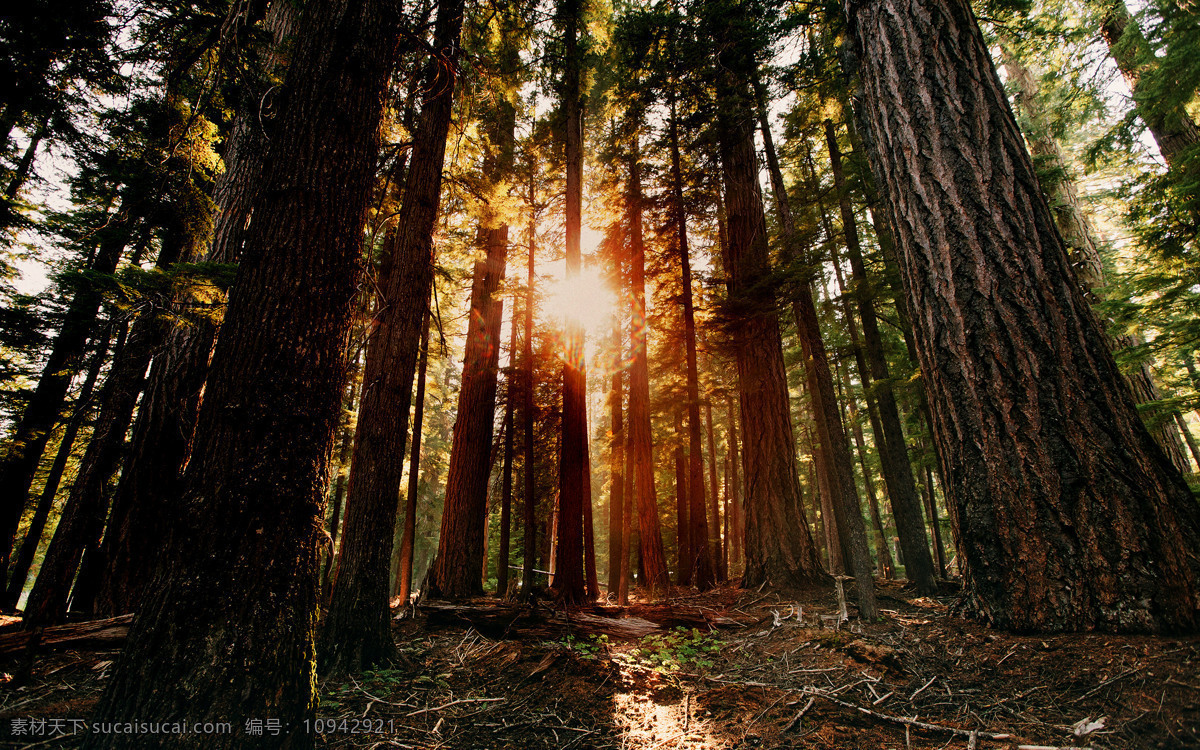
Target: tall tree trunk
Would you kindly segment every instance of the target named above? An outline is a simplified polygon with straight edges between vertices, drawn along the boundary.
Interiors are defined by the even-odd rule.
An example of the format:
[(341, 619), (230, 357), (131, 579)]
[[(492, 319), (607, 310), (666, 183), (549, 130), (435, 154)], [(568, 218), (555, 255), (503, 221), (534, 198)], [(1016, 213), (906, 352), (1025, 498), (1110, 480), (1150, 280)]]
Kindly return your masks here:
[(514, 410), (517, 389), (513, 388), (516, 371), (517, 327), (516, 306), (514, 301), (510, 325), (510, 341), (508, 365), (506, 369), (506, 389), (504, 427), (504, 451), (502, 473), (502, 485), (499, 546), (497, 558), (497, 596), (506, 598), (508, 591), (510, 547), (511, 510), (513, 490)]
[(741, 483), (739, 477), (739, 445), (737, 427), (737, 418), (732, 397), (728, 397), (726, 404), (727, 422), (730, 446), (730, 495), (733, 512), (732, 563), (735, 567), (742, 562), (742, 552), (744, 533), (743, 508), (741, 498)]
[(336, 463), (338, 468), (333, 495), (333, 504), (330, 514), (326, 556), (321, 575), (322, 591), (322, 601), (327, 603), (332, 583), (332, 573), (336, 566), (337, 553), (342, 521), (344, 513), (344, 503), (354, 432), (352, 426), (357, 410), (357, 401), (360, 394), (358, 373), (360, 357), (355, 352), (351, 357), (350, 369), (347, 376), (349, 383), (342, 420), (339, 426), (340, 434), (336, 456)]
[(718, 130), (727, 217), (727, 237), (724, 264), (729, 276), (729, 295), (740, 311), (733, 331), (743, 434), (755, 436), (744, 443), (742, 459), (745, 480), (746, 558), (743, 585), (756, 587), (765, 583), (782, 588), (801, 587), (826, 580), (800, 509), (801, 493), (797, 471), (786, 374), (774, 290), (765, 282), (770, 270), (767, 235), (755, 153), (753, 118), (744, 116), (753, 111), (744, 84), (736, 82), (731, 69), (720, 78)]
[(1075, 630), (1170, 631), (1197, 627), (1199, 562), (1185, 556), (1200, 543), (1200, 513), (1183, 479), (1145, 429), (1078, 282), (969, 6), (960, 0), (901, 0), (900, 5), (865, 0), (845, 5), (865, 87), (864, 114), (870, 126), (870, 155), (877, 183), (883, 188), (895, 237), (933, 422), (932, 427), (969, 596), (982, 616), (997, 626), (1022, 630)]
[(1143, 84), (1144, 79), (1152, 67), (1158, 65), (1157, 60), (1135, 19), (1131, 17), (1123, 0), (1108, 0), (1100, 27), (1100, 35), (1104, 40), (1114, 61), (1126, 80), (1132, 93), (1135, 110), (1150, 132), (1167, 164), (1173, 168), (1180, 168), (1188, 152), (1200, 142), (1200, 129), (1187, 111), (1153, 99)]
[[(629, 166), (629, 178), (627, 202), (630, 228), (630, 281), (632, 296), (632, 359), (630, 369), (630, 432), (634, 463), (640, 549), (646, 573), (642, 583), (650, 596), (668, 591), (669, 578), (663, 549), (654, 476), (653, 441), (651, 427), (645, 280), (645, 253), (642, 222), (642, 196), (638, 142), (635, 134)], [(698, 479), (703, 492), (703, 475)]]
[(690, 252), (687, 233), (687, 216), (683, 193), (683, 179), (679, 140), (678, 116), (672, 87), (668, 128), (670, 154), (671, 206), (675, 245), (681, 269), (681, 285), (683, 310), (688, 420), (688, 527), (686, 532), (688, 557), (686, 579), (702, 590), (710, 589), (715, 581), (715, 574), (709, 543), (705, 506), (699, 407), (700, 403), (696, 346), (696, 333)]
[(690, 528), (688, 518), (688, 463), (685, 457), (683, 445), (683, 422), (681, 413), (677, 410), (673, 413), (675, 445), (673, 449), (675, 472), (676, 519), (677, 539), (677, 583), (682, 586), (692, 585), (692, 559), (689, 549)]
[(727, 540), (721, 533), (721, 521), (719, 491), (716, 466), (717, 460), (712, 414), (711, 400), (705, 403), (705, 425), (707, 440), (707, 447), (709, 460), (708, 465), (710, 506), (709, 511), (711, 515), (713, 532), (710, 544), (710, 553), (713, 557), (714, 563), (713, 567), (716, 578), (723, 581), (728, 579), (728, 570), (724, 562), (726, 555), (725, 547)]
[(600, 592), (595, 551), (594, 526), (591, 479), (590, 448), (589, 446), (587, 471), (588, 483), (585, 487), (583, 528), (584, 536), (584, 563), (586, 583), (586, 592), (589, 600), (594, 601), (599, 598)]
[[(321, 632), (319, 656), (324, 673), (356, 672), (392, 658), (395, 648), (390, 631), (389, 572), (413, 385), (419, 350), (420, 331), (433, 280), (433, 233), (437, 216), (445, 152), (457, 73), (457, 58), (463, 18), (463, 0), (449, 0), (438, 6), (432, 57), (426, 61), (424, 90), (436, 93), (423, 105), (406, 176), (404, 195), (394, 231), (385, 240), (384, 258), (388, 270), (368, 340), (363, 391), (348, 490), (344, 537), (329, 607)], [(476, 566), (469, 571), (473, 577), (480, 568)]]
[(3, 610), (13, 611), (18, 604), (50, 514), (77, 435), (92, 410), (92, 394), (103, 364), (108, 355), (111, 332), (111, 328), (97, 346), (87, 373), (72, 407), (72, 415), (63, 433), (56, 456), (49, 472), (36, 508), (12, 568), (12, 576), (5, 594)]
[[(582, 602), (585, 596), (582, 531), (584, 494), (590, 480), (587, 474), (587, 411), (583, 332), (578, 322), (569, 321), (565, 335), (566, 350), (563, 367), (563, 405), (559, 476), (559, 517), (556, 553), (556, 575), (554, 585), (563, 601), (569, 604)], [(566, 276), (571, 279), (579, 274), (582, 262), (580, 245), (581, 227), (583, 122), (581, 76), (583, 63), (577, 37), (582, 15), (581, 0), (565, 0), (562, 13), (565, 30), (565, 60), (563, 106), (565, 115), (565, 194)]]
[[(438, 552), (429, 581), (432, 593), (449, 598), (466, 597), (483, 593), (478, 574), (484, 559), (487, 494), (495, 412), (503, 299), (497, 296), (506, 271), (509, 228), (498, 205), (486, 207), (480, 229), (486, 256), (475, 263), (462, 376), (448, 472)], [(501, 98), (492, 114), (491, 150), (485, 158), (485, 179), (495, 186), (512, 171), (515, 137), (516, 108), (506, 99)]]
[[(98, 721), (228, 721), (239, 727), (249, 718), (280, 720), (282, 734), (264, 739), (268, 747), (311, 748), (312, 736), (304, 730), (316, 707), (314, 629), (318, 606), (318, 568), (324, 488), (346, 371), (345, 343), (358, 284), (362, 235), (380, 142), (379, 127), (396, 47), (396, 9), (386, 2), (338, 3), (316, 0), (305, 5), (277, 129), (268, 151), (268, 170), (213, 360), (176, 526), (168, 543), (167, 563), (148, 590), (98, 708)], [(134, 747), (129, 735), (91, 735), (86, 748)], [(240, 748), (246, 743), (240, 733), (205, 736), (206, 748)], [(163, 735), (159, 747), (194, 746), (188, 735)]]
[[(623, 419), (623, 372), (619, 369), (614, 369), (609, 396), (610, 422), (610, 445), (609, 560), (608, 592), (610, 596), (617, 595), (625, 584), (623, 577), (627, 575), (627, 567), (622, 564), (622, 554), (627, 543), (622, 536), (625, 525), (624, 506), (624, 447), (625, 435)], [(623, 338), (619, 318), (614, 318), (614, 335), (616, 351), (621, 352)]]
[(523, 429), (524, 433), (523, 448), (524, 496), (523, 503), (523, 541), (522, 598), (533, 605), (537, 540), (536, 459), (534, 447), (534, 411), (535, 365), (533, 355), (533, 314), (535, 301), (536, 217), (536, 190), (533, 170), (531, 169), (527, 196), (530, 208), (530, 215), (528, 228), (526, 297), (524, 315), (524, 346), (522, 364)]
[(936, 592), (937, 588), (925, 534), (919, 499), (915, 486), (905, 438), (874, 306), (874, 292), (867, 277), (860, 246), (856, 222), (845, 181), (841, 153), (832, 121), (827, 119), (824, 124), (826, 138), (846, 241), (846, 245), (863, 334), (865, 355), (870, 371), (860, 373), (866, 383), (869, 375), (879, 415), (879, 424), (876, 433), (884, 478), (904, 555), (906, 577), (914, 583), (919, 594), (928, 595)]
[(415, 408), (409, 465), (409, 479), (404, 506), (405, 512), (400, 547), (396, 594), (403, 604), (410, 601), (412, 590), (416, 519), (420, 473), (420, 463), (427, 371), (428, 365), (430, 329), (432, 316), (427, 307), (423, 317), (415, 401)]

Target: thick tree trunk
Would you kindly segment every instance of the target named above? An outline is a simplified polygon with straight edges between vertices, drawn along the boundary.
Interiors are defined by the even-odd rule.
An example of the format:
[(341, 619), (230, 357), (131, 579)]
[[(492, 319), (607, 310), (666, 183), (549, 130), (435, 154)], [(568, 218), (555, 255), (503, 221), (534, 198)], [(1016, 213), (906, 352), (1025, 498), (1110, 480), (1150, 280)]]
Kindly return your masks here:
[[(632, 359), (630, 369), (630, 435), (636, 476), (635, 480), (640, 548), (646, 576), (641, 582), (650, 597), (668, 591), (669, 579), (662, 541), (654, 474), (653, 441), (651, 427), (645, 280), (645, 252), (642, 222), (642, 196), (638, 145), (635, 137), (630, 164), (627, 204), (630, 227), (630, 281), (632, 296)], [(703, 492), (703, 475), (698, 481)]]
[[(316, 0), (305, 5), (277, 131), (269, 148), (267, 173), (213, 361), (178, 519), (168, 544), (167, 562), (149, 589), (97, 710), (98, 721), (222, 721), (240, 727), (248, 718), (280, 720), (282, 734), (264, 738), (263, 746), (301, 748), (313, 746), (305, 722), (314, 718), (316, 681), (313, 634), (318, 607), (318, 568), (324, 490), (346, 369), (345, 343), (359, 279), (362, 232), (380, 144), (379, 126), (396, 46), (396, 9), (386, 2), (345, 3)], [(142, 742), (128, 735), (89, 735), (86, 748), (135, 747)], [(207, 748), (240, 748), (246, 740), (238, 732), (204, 737)], [(159, 747), (193, 746), (196, 739), (187, 735), (162, 735)]]
[(523, 433), (523, 462), (524, 484), (523, 513), (523, 542), (522, 598), (531, 604), (535, 601), (534, 596), (535, 567), (537, 547), (536, 457), (534, 447), (534, 407), (535, 365), (533, 357), (533, 315), (535, 299), (536, 225), (536, 189), (531, 169), (528, 194), (530, 217), (528, 228), (526, 296), (524, 315), (524, 345), (522, 361)]
[(717, 460), (711, 401), (705, 403), (705, 426), (707, 439), (709, 492), (710, 499), (709, 504), (713, 531), (710, 544), (710, 553), (713, 557), (714, 574), (717, 579), (723, 581), (728, 579), (728, 571), (725, 564), (727, 539), (721, 533), (721, 516), (716, 464)]
[(687, 469), (688, 463), (685, 457), (683, 445), (683, 422), (681, 413), (677, 410), (673, 413), (675, 444), (673, 450), (675, 474), (677, 573), (678, 585), (687, 586), (692, 584), (692, 560), (689, 550), (690, 528), (688, 524), (688, 478)]
[(728, 72), (719, 83), (720, 113), (718, 127), (725, 192), (728, 240), (725, 255), (731, 302), (739, 310), (733, 331), (743, 434), (755, 436), (744, 443), (742, 461), (745, 479), (746, 557), (743, 585), (756, 587), (765, 583), (782, 588), (802, 587), (826, 580), (800, 509), (801, 491), (797, 474), (794, 437), (775, 295), (767, 281), (770, 268), (766, 229), (755, 154), (753, 118), (745, 116), (753, 111), (745, 87), (734, 82)]
[[(344, 537), (328, 613), (322, 626), (319, 655), (325, 673), (356, 672), (392, 658), (395, 649), (390, 632), (389, 572), (413, 385), (419, 350), (420, 331), (433, 280), (433, 233), (437, 216), (445, 152), (457, 72), (457, 58), (463, 18), (463, 0), (450, 0), (438, 6), (433, 57), (426, 62), (425, 90), (435, 92), (422, 109), (407, 172), (403, 200), (394, 230), (385, 241), (384, 256), (388, 270), (368, 340), (362, 399), (349, 483)], [(469, 574), (475, 577), (480, 567), (474, 565)]]
[(731, 564), (735, 567), (741, 563), (744, 534), (744, 527), (741, 494), (741, 483), (739, 477), (739, 445), (737, 427), (737, 418), (732, 397), (728, 397), (726, 405), (727, 422), (730, 446), (730, 500), (733, 511)]
[(884, 479), (904, 553), (906, 577), (914, 583), (919, 595), (929, 595), (937, 591), (920, 507), (905, 438), (874, 306), (874, 293), (867, 277), (860, 246), (856, 223), (845, 182), (841, 153), (832, 121), (826, 119), (824, 126), (846, 242), (846, 246), (863, 333), (865, 356), (870, 369), (869, 373), (860, 371), (865, 384), (869, 376), (878, 410), (879, 424), (876, 434)]
[[(569, 320), (565, 334), (565, 352), (563, 368), (563, 393), (562, 438), (559, 459), (559, 520), (556, 541), (556, 573), (554, 585), (563, 601), (569, 604), (582, 602), (585, 596), (582, 529), (584, 493), (588, 485), (586, 376), (582, 327), (577, 322)], [(581, 268), (582, 141), (583, 125), (581, 76), (583, 63), (577, 37), (582, 15), (580, 0), (566, 0), (563, 6), (563, 23), (565, 27), (565, 60), (563, 106), (565, 115), (565, 194), (566, 277), (577, 276)]]
[(420, 463), (429, 344), (430, 329), (432, 314), (426, 309), (421, 331), (420, 358), (418, 367), (414, 415), (409, 465), (409, 480), (404, 505), (405, 511), (400, 545), (396, 595), (400, 598), (402, 604), (410, 600), (412, 591), (415, 533), (420, 470)]
[(1074, 630), (1171, 631), (1197, 627), (1199, 564), (1185, 552), (1200, 546), (1200, 512), (1185, 483), (1146, 431), (1078, 282), (969, 6), (960, 0), (901, 0), (900, 5), (867, 0), (846, 5), (864, 83), (872, 167), (887, 198), (924, 381), (929, 393), (934, 435), (969, 596), (982, 617), (999, 626), (1021, 630)]

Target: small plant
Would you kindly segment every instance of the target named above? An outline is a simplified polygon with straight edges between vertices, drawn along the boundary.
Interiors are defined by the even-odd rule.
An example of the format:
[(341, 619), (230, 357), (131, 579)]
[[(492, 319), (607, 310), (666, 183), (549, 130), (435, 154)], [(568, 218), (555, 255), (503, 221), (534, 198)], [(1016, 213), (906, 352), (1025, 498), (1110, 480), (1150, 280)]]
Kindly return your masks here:
[(560, 641), (553, 642), (551, 645), (566, 649), (575, 653), (582, 659), (595, 660), (601, 652), (607, 652), (610, 643), (608, 636), (603, 634), (590, 636), (586, 639), (579, 639), (569, 633)]
[(694, 628), (689, 631), (681, 626), (664, 634), (646, 636), (640, 643), (638, 657), (642, 663), (653, 667), (658, 671), (675, 671), (686, 665), (703, 670), (712, 667), (714, 663), (710, 657), (720, 651), (720, 641), (714, 635), (702, 632)]

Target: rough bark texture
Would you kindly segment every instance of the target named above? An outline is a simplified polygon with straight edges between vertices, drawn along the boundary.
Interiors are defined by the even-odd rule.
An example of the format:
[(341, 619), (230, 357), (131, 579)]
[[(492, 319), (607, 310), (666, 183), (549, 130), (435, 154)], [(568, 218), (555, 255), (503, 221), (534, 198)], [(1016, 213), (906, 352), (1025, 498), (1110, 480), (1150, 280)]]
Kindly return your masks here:
[(457, 72), (457, 57), (463, 18), (463, 0), (451, 0), (438, 6), (433, 57), (427, 60), (424, 91), (433, 92), (421, 112), (406, 178), (404, 196), (394, 230), (385, 241), (384, 255), (387, 272), (368, 340), (362, 399), (349, 484), (344, 536), (328, 612), (322, 628), (319, 652), (324, 672), (355, 672), (392, 658), (395, 648), (390, 633), (389, 576), (414, 377), (418, 356), (421, 327), (433, 280), (433, 236), (441, 190), (442, 172)]
[(904, 553), (906, 577), (914, 583), (919, 594), (928, 595), (936, 592), (936, 583), (922, 516), (898, 406), (895, 398), (883, 343), (874, 306), (874, 293), (866, 274), (855, 219), (846, 186), (840, 150), (832, 121), (825, 120), (825, 131), (839, 205), (859, 314), (863, 325), (864, 353), (870, 373), (860, 371), (865, 383), (870, 382), (879, 417), (876, 434), (884, 479), (897, 527), (897, 533)]
[[(533, 357), (533, 317), (536, 276), (535, 269), (536, 216), (531, 212), (528, 228), (527, 269), (524, 327), (524, 344), (522, 362), (523, 434), (523, 472), (524, 476), (523, 519), (523, 543), (522, 598), (532, 603), (534, 594), (534, 570), (537, 549), (536, 492), (535, 472), (536, 462), (534, 447), (534, 403), (535, 365)], [(528, 195), (530, 207), (535, 205), (536, 193), (534, 183), (531, 176)]]
[(740, 461), (736, 411), (731, 396), (726, 405), (727, 424), (729, 433), (730, 451), (730, 500), (733, 511), (731, 569), (741, 563), (744, 532), (743, 507), (741, 497), (741, 482), (739, 476)]
[(501, 499), (500, 528), (500, 538), (497, 559), (497, 596), (505, 597), (508, 591), (510, 546), (511, 509), (513, 492), (514, 431), (514, 400), (517, 390), (513, 387), (516, 368), (517, 327), (515, 304), (511, 318), (509, 357), (506, 372), (506, 384), (505, 413), (503, 426), (504, 434)]
[(932, 427), (969, 596), (982, 617), (999, 626), (1020, 630), (1073, 630), (1172, 631), (1197, 627), (1199, 562), (1187, 555), (1200, 544), (1200, 512), (1185, 483), (1142, 424), (1072, 268), (969, 6), (958, 0), (873, 0), (846, 4), (864, 85), (872, 167), (886, 198), (933, 419)]
[[(585, 597), (582, 528), (584, 493), (588, 484), (586, 374), (584, 358), (583, 330), (577, 322), (569, 320), (566, 327), (563, 382), (562, 438), (559, 457), (559, 512), (555, 552), (556, 573), (553, 584), (562, 600), (567, 603), (580, 603)], [(578, 275), (581, 268), (582, 139), (583, 125), (581, 78), (582, 61), (577, 38), (582, 12), (579, 0), (568, 0), (563, 5), (563, 23), (565, 27), (565, 58), (563, 107), (565, 114), (565, 199), (566, 274), (568, 278)]]
[(765, 583), (779, 587), (800, 587), (826, 580), (800, 511), (801, 493), (796, 466), (795, 445), (775, 295), (766, 280), (770, 270), (765, 221), (754, 146), (754, 122), (746, 88), (725, 74), (721, 79), (719, 129), (721, 165), (724, 178), (728, 238), (724, 261), (729, 278), (730, 303), (737, 313), (733, 333), (738, 375), (741, 418), (744, 438), (742, 464), (745, 478), (746, 558), (743, 585), (756, 587)]
[[(646, 575), (640, 583), (652, 597), (656, 593), (665, 593), (670, 585), (662, 540), (654, 475), (653, 440), (651, 427), (645, 280), (645, 254), (642, 219), (642, 196), (638, 150), (635, 137), (630, 165), (627, 203), (630, 229), (630, 281), (632, 305), (632, 317), (629, 418), (630, 441), (633, 454), (640, 549)], [(703, 477), (701, 473), (699, 484), (703, 493)], [(701, 497), (701, 514), (705, 513)]]
[[(497, 295), (506, 270), (509, 226), (498, 218), (494, 209), (487, 209), (481, 227), (485, 257), (475, 263), (463, 368), (447, 480), (438, 552), (432, 573), (433, 592), (448, 599), (482, 594), (479, 572), (484, 558), (487, 494), (499, 366), (500, 334), (503, 300)], [(506, 178), (512, 167), (515, 136), (515, 108), (504, 98), (497, 107), (491, 137), (492, 152), (486, 157), (485, 172), (492, 183)]]
[[(240, 727), (248, 718), (281, 720), (282, 734), (264, 738), (263, 747), (312, 747), (312, 735), (304, 730), (317, 705), (314, 643), (323, 496), (346, 365), (345, 344), (359, 278), (362, 231), (380, 143), (379, 126), (396, 43), (395, 8), (388, 2), (315, 1), (305, 5), (277, 132), (268, 153), (269, 168), (214, 357), (177, 524), (168, 543), (168, 563), (150, 587), (97, 710), (98, 721), (229, 721)], [(240, 732), (226, 735), (161, 735), (159, 747), (239, 748), (246, 742)], [(131, 735), (90, 735), (85, 748), (139, 747), (142, 741)]]

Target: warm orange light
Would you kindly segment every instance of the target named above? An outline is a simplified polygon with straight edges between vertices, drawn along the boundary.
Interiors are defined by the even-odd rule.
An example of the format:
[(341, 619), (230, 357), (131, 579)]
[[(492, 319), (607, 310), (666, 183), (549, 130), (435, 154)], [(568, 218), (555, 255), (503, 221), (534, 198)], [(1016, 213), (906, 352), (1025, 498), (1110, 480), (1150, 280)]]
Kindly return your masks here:
[(547, 290), (546, 311), (553, 319), (580, 324), (588, 332), (594, 333), (612, 325), (612, 316), (616, 313), (614, 294), (597, 266), (588, 266), (572, 277), (551, 280)]

